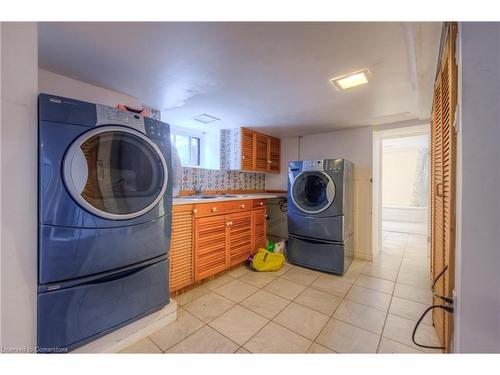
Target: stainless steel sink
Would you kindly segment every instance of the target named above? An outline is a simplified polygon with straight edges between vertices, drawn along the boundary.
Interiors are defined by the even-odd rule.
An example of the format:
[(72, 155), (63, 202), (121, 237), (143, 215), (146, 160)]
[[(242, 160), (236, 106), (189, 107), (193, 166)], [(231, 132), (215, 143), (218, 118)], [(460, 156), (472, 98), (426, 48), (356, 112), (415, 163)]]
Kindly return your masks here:
[(187, 196), (179, 197), (182, 199), (211, 199), (220, 198), (220, 196), (214, 195), (199, 195), (195, 196)]
[(212, 199), (231, 198), (236, 198), (245, 197), (241, 195), (223, 194), (215, 194), (213, 195), (192, 195), (180, 197), (182, 199)]

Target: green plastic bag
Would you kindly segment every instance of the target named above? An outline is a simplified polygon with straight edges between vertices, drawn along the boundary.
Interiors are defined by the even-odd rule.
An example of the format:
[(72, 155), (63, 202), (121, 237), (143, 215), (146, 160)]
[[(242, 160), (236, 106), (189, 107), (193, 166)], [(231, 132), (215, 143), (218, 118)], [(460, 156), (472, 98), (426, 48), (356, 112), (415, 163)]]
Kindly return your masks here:
[(285, 258), (283, 254), (275, 253), (271, 253), (265, 249), (261, 248), (255, 255), (252, 262), (252, 267), (256, 270), (262, 272), (271, 272), (279, 270), (283, 265)]

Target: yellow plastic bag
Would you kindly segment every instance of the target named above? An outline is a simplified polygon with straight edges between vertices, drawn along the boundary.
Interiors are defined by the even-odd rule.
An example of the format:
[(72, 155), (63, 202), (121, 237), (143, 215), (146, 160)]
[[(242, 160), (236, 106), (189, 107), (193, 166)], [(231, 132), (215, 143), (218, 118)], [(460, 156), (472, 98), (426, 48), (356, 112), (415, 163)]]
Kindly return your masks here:
[(263, 272), (270, 272), (279, 270), (283, 265), (285, 258), (283, 254), (277, 253), (272, 253), (261, 247), (255, 255), (252, 262), (252, 266), (255, 270)]

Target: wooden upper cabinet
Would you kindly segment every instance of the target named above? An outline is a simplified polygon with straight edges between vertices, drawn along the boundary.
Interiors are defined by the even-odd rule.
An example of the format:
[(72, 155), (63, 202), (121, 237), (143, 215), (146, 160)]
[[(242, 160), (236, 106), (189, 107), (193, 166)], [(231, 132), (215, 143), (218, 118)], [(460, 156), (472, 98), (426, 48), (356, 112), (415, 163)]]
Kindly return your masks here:
[(269, 137), (268, 148), (268, 172), (273, 173), (280, 173), (280, 150), (281, 152), (280, 143), (280, 139), (273, 137)]
[(239, 128), (237, 129), (225, 129), (221, 130), (221, 169), (228, 170), (239, 170), (255, 172), (272, 173), (280, 173), (280, 139), (255, 131), (245, 128)]
[(269, 159), (268, 154), (269, 148), (268, 146), (270, 137), (264, 134), (255, 132), (255, 141), (254, 139), (255, 147), (255, 159), (254, 170), (261, 172), (268, 172)]
[(255, 132), (245, 128), (241, 128), (241, 169), (250, 171), (254, 170), (255, 152), (254, 144)]
[(180, 205), (178, 206), (173, 206), (171, 242), (170, 247), (170, 261), (169, 265), (170, 269), (170, 291), (175, 291), (192, 284), (194, 279), (193, 235), (193, 205)]

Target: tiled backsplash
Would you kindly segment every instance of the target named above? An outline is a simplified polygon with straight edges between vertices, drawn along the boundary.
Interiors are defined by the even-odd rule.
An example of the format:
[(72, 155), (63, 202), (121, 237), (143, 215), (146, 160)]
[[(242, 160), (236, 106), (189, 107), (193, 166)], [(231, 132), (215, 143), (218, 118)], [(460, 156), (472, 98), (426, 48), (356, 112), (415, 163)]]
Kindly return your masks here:
[(183, 167), (182, 190), (185, 191), (190, 191), (195, 190), (201, 186), (202, 190), (265, 190), (265, 174), (248, 172), (215, 170), (199, 168)]

